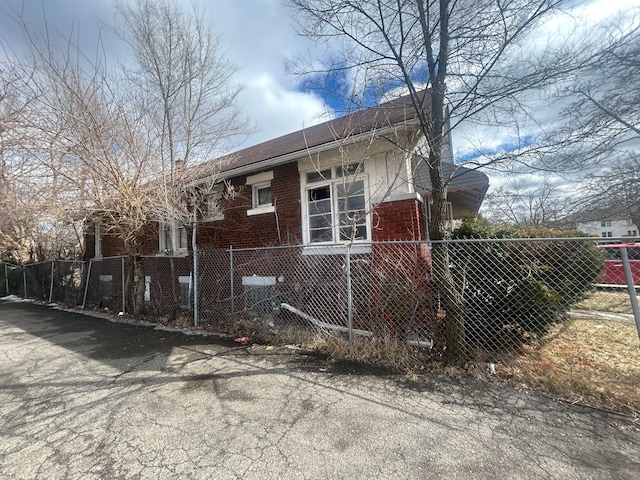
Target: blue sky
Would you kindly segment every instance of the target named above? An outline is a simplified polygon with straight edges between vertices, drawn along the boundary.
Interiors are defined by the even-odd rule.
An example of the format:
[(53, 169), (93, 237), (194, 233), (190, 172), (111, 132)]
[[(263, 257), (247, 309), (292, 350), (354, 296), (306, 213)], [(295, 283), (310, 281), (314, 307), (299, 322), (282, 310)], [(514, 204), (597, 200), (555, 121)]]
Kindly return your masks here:
[[(291, 13), (284, 0), (215, 0), (215, 2), (200, 1), (220, 35), (229, 59), (240, 68), (236, 78), (245, 87), (239, 98), (239, 107), (256, 125), (256, 131), (240, 146), (245, 147), (321, 122), (343, 105), (340, 95), (328, 95), (309, 81), (300, 82), (295, 76), (286, 73), (286, 61), (311, 49), (320, 55), (326, 54), (306, 39), (297, 35), (294, 29)], [(18, 53), (21, 48), (21, 34), (2, 11), (23, 11), (26, 19), (33, 28), (42, 29), (44, 11), (50, 28), (68, 33), (73, 25), (84, 47), (94, 48), (97, 36), (97, 26), (100, 22), (113, 23), (115, 15), (111, 0), (0, 0), (0, 36)], [(463, 127), (454, 137), (454, 149), (458, 151), (461, 160), (472, 158), (471, 145), (488, 155), (516, 146), (513, 134), (499, 129), (471, 130)], [(624, 6), (637, 5), (640, 0), (593, 0), (584, 11), (585, 15), (598, 18)], [(115, 59), (123, 58), (127, 51), (106, 32), (103, 37), (109, 54)], [(349, 94), (348, 79), (342, 72), (323, 80), (331, 87), (341, 86), (338, 90), (345, 95)], [(179, 0), (190, 9), (190, 0)], [(526, 131), (522, 138), (533, 138)], [(550, 118), (553, 112), (545, 112)]]

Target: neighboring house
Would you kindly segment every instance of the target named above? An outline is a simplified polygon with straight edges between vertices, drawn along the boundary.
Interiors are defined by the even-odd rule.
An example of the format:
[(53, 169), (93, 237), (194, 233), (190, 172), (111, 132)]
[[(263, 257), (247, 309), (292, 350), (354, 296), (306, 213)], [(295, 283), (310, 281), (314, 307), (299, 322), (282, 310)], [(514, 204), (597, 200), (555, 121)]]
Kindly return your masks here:
[(630, 218), (618, 213), (613, 213), (605, 209), (594, 209), (590, 211), (577, 213), (571, 216), (566, 220), (571, 228), (591, 235), (604, 238), (629, 237), (637, 237), (639, 230)]

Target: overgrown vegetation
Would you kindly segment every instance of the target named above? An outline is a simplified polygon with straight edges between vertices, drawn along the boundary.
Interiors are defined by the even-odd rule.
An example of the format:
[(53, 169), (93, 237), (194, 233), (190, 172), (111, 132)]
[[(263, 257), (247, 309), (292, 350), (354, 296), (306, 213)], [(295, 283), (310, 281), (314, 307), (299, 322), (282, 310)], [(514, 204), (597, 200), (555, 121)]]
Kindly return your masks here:
[(578, 403), (640, 417), (640, 342), (634, 325), (613, 321), (576, 319), (553, 328), (544, 342), (535, 342), (526, 346), (516, 355), (512, 355), (496, 365), (498, 375), (494, 378), (499, 381), (504, 379), (517, 388), (548, 395), (574, 403)]
[(476, 242), (459, 244), (451, 251), (452, 269), (459, 284), (463, 286), (466, 333), (467, 344), (496, 349), (544, 337), (552, 325), (563, 320), (571, 307), (586, 297), (601, 277), (604, 266), (604, 255), (592, 242), (579, 240), (571, 241), (536, 240), (543, 238), (568, 238), (581, 236), (580, 232), (535, 228), (523, 229), (511, 226), (496, 226), (468, 217), (452, 236), (457, 239), (515, 239), (511, 241)]

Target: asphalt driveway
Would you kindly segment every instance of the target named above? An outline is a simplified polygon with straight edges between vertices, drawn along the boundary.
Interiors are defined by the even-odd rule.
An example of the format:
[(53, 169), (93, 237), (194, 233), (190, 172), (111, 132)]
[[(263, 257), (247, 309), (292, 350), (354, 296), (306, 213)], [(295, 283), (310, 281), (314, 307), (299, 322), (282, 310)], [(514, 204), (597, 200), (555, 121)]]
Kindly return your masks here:
[(0, 478), (25, 479), (121, 479), (152, 478), (235, 479), (471, 478), (476, 479), (528, 478), (575, 479), (640, 479), (640, 433), (631, 419), (539, 398), (469, 380), (461, 381), (446, 377), (412, 380), (403, 376), (369, 375), (347, 365), (325, 365), (323, 361), (287, 347), (241, 346), (228, 339), (187, 335), (60, 311), (33, 304), (0, 302)]

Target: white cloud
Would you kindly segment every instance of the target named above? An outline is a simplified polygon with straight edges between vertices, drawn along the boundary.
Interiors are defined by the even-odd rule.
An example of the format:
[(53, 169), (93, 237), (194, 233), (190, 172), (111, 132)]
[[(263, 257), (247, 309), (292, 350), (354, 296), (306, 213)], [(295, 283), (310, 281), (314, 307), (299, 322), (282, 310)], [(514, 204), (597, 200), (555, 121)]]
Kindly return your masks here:
[(288, 89), (280, 83), (271, 74), (263, 73), (248, 82), (239, 99), (241, 110), (257, 123), (257, 131), (244, 143), (243, 147), (262, 142), (321, 122), (327, 119), (327, 110), (323, 101), (316, 96)]
[[(221, 44), (229, 60), (239, 68), (235, 80), (245, 87), (239, 98), (239, 108), (259, 128), (241, 145), (244, 147), (282, 135), (319, 122), (319, 117), (327, 108), (319, 96), (298, 91), (297, 79), (284, 75), (284, 61), (311, 46), (309, 41), (297, 35), (293, 29), (290, 9), (280, 0), (218, 0), (211, 2), (200, 0), (199, 4), (210, 18), (216, 31), (221, 35)], [(51, 2), (11, 0), (0, 0), (0, 40), (6, 41), (16, 53), (21, 51), (21, 31), (4, 12), (22, 12), (30, 27), (44, 33), (43, 9), (50, 31), (69, 36), (72, 25), (81, 45), (91, 54), (94, 50), (98, 36), (97, 25), (101, 22), (112, 25), (116, 16), (112, 0), (57, 0), (55, 5)], [(108, 55), (114, 60), (122, 60), (127, 51), (111, 35), (105, 34), (103, 38)], [(191, 0), (179, 0), (187, 11), (191, 9)]]

